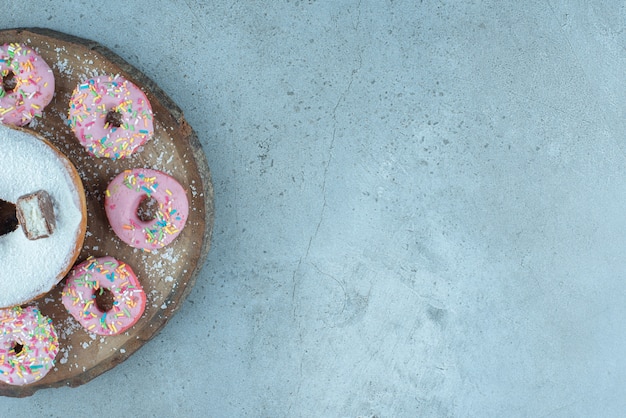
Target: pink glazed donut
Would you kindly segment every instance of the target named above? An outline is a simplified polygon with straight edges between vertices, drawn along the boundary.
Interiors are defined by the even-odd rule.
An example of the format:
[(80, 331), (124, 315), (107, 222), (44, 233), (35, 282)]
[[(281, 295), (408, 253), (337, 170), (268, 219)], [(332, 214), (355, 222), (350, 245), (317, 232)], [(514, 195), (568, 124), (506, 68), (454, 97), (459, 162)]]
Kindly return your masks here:
[(92, 156), (110, 158), (114, 160), (129, 156), (152, 137), (154, 132), (152, 108), (146, 96), (137, 86), (120, 76), (100, 76), (88, 80), (76, 87), (70, 99), (69, 116), (69, 125), (79, 141)]
[(30, 306), (25, 308), (15, 307), (0, 310), (0, 380), (11, 385), (25, 385), (39, 380), (45, 376), (54, 365), (54, 361), (59, 349), (57, 334), (49, 318), (41, 314), (39, 310)]
[(145, 310), (146, 296), (136, 276), (129, 266), (111, 257), (107, 256), (99, 258), (90, 257), (82, 263), (74, 267), (67, 279), (62, 295), (62, 302), (71, 315), (88, 331), (100, 335), (114, 335), (122, 333), (137, 322)]
[[(105, 209), (110, 225), (119, 238), (130, 246), (148, 251), (166, 246), (172, 242), (182, 231), (188, 217), (189, 207), (187, 196), (185, 190), (175, 179), (160, 171), (149, 169), (136, 169), (123, 171), (111, 181), (105, 193)], [(149, 201), (154, 202), (156, 209), (150, 218), (140, 217), (140, 206)]]
[(0, 87), (0, 122), (8, 125), (21, 126), (28, 124), (35, 117), (41, 117), (43, 109), (50, 103), (54, 94), (55, 86), (54, 74), (46, 62), (32, 49), (28, 46), (16, 43), (3, 44), (0, 50), (0, 74), (2, 78)]

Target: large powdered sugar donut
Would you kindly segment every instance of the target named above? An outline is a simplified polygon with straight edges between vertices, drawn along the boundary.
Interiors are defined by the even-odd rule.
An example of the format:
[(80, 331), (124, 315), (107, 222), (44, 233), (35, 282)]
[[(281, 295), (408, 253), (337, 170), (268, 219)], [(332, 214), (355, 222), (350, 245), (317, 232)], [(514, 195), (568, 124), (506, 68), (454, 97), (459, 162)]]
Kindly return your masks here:
[(115, 335), (123, 332), (135, 324), (144, 312), (146, 300), (146, 295), (132, 269), (127, 265), (111, 257), (107, 256), (98, 258), (90, 257), (84, 262), (74, 267), (67, 279), (62, 295), (62, 302), (72, 316), (77, 319), (87, 331), (100, 335)]
[(30, 122), (33, 117), (40, 117), (44, 108), (49, 104), (54, 94), (55, 84), (53, 72), (45, 61), (32, 49), (25, 45), (13, 43), (3, 45), (0, 49), (0, 76), (2, 77), (0, 87), (0, 122), (8, 125), (23, 126)]
[(36, 308), (30, 307), (23, 308), (16, 307), (0, 310), (0, 380), (11, 385), (25, 385), (39, 380), (45, 376), (54, 365), (54, 360), (59, 350), (57, 334), (49, 318), (41, 314)]
[[(111, 227), (121, 240), (133, 247), (143, 249), (148, 251), (166, 246), (174, 240), (182, 231), (188, 217), (189, 205), (186, 193), (182, 186), (172, 177), (158, 170), (146, 169), (135, 169), (122, 172), (111, 181), (105, 193), (105, 210)], [(154, 210), (148, 219), (140, 217), (141, 205), (147, 201), (154, 201)]]
[(69, 111), (69, 125), (79, 141), (92, 156), (110, 158), (115, 160), (129, 156), (152, 137), (154, 132), (152, 108), (145, 94), (131, 82), (120, 76), (101, 76), (87, 80), (76, 87), (71, 97)]
[[(47, 292), (67, 275), (81, 251), (87, 227), (87, 206), (83, 185), (78, 172), (69, 159), (56, 148), (41, 137), (25, 130), (0, 124), (0, 210), (0, 225), (8, 218), (13, 227), (0, 231), (0, 307), (23, 305)], [(39, 194), (41, 190), (46, 192), (55, 220), (54, 231), (47, 237), (34, 240), (25, 233), (26, 223), (16, 229), (17, 204), (26, 196)], [(30, 216), (35, 207), (27, 205), (21, 209), (26, 210)]]

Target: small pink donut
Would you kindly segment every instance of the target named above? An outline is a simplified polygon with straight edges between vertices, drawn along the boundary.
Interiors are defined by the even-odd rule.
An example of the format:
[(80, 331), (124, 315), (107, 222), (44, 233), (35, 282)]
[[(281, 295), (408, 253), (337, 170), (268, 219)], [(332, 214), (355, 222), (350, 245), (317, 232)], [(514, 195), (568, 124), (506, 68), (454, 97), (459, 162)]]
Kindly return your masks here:
[(62, 302), (71, 315), (88, 331), (100, 335), (115, 335), (123, 332), (134, 325), (145, 311), (146, 295), (132, 269), (127, 265), (111, 257), (107, 256), (99, 258), (90, 257), (82, 263), (74, 267), (68, 277), (62, 295)]
[(28, 46), (16, 43), (3, 44), (0, 50), (0, 73), (2, 77), (0, 87), (0, 122), (8, 125), (21, 126), (25, 125), (31, 121), (33, 117), (41, 117), (43, 109), (50, 103), (54, 94), (55, 86), (54, 74), (46, 62), (32, 49)]
[(129, 156), (152, 137), (154, 132), (153, 123), (153, 114), (151, 105), (146, 96), (136, 85), (120, 76), (100, 76), (88, 80), (76, 87), (70, 99), (69, 114), (69, 125), (79, 141), (91, 155), (98, 157), (105, 157), (115, 160)]
[(41, 314), (39, 310), (30, 306), (25, 308), (17, 307), (0, 310), (0, 380), (11, 385), (25, 385), (39, 380), (45, 376), (54, 365), (54, 361), (59, 349), (57, 334), (49, 318)]
[[(150, 169), (135, 169), (122, 172), (111, 181), (105, 193), (105, 209), (110, 225), (119, 238), (130, 246), (148, 251), (166, 246), (174, 240), (184, 228), (188, 216), (189, 206), (186, 193), (182, 186), (173, 178), (162, 172)], [(138, 215), (139, 207), (145, 199), (153, 199), (157, 206), (154, 215), (151, 220), (142, 220)]]

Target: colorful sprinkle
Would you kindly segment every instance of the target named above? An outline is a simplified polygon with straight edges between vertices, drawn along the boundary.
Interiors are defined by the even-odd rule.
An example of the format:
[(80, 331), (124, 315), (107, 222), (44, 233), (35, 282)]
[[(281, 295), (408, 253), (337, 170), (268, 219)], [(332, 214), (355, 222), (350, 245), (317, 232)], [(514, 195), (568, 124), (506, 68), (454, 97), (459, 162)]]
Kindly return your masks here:
[[(113, 335), (124, 331), (134, 324), (142, 314), (145, 307), (145, 294), (132, 270), (129, 266), (110, 257), (95, 258), (90, 256), (86, 261), (75, 267), (70, 273), (62, 293), (62, 302), (68, 310), (88, 331), (101, 335)], [(101, 310), (97, 297), (103, 294), (105, 289), (111, 292), (114, 299), (111, 307), (106, 311)]]
[(22, 44), (12, 43), (0, 46), (0, 76), (5, 77), (12, 74), (15, 85), (9, 91), (0, 86), (0, 123), (19, 126), (25, 125), (36, 117), (41, 117), (44, 107), (48, 105), (54, 94), (54, 77), (49, 65), (32, 49)]
[[(152, 137), (154, 129), (151, 121), (152, 111), (150, 104), (145, 95), (139, 88), (129, 81), (121, 77), (102, 76), (91, 79), (78, 85), (73, 92), (69, 107), (68, 123), (82, 145), (94, 156), (114, 159), (125, 158), (134, 152)], [(122, 124), (118, 127), (108, 122), (107, 116), (111, 111), (121, 114)], [(135, 132), (134, 125), (146, 119), (146, 115), (150, 115), (149, 122), (144, 129)]]
[[(58, 352), (58, 338), (55, 330), (49, 318), (41, 314), (35, 307), (0, 309), (0, 380), (12, 385), (22, 385), (31, 383), (44, 377), (54, 365), (54, 360)], [(16, 350), (19, 344), (20, 349)]]
[[(160, 248), (168, 244), (179, 235), (184, 227), (188, 213), (188, 202), (186, 194), (182, 186), (174, 179), (161, 171), (146, 169), (136, 169), (123, 171), (110, 183), (105, 194), (105, 209), (112, 227), (119, 237), (131, 246), (145, 250)], [(156, 202), (153, 218), (149, 221), (142, 221), (133, 214), (130, 218), (117, 220), (116, 212), (127, 202), (135, 201), (133, 195), (137, 194), (150, 198)]]

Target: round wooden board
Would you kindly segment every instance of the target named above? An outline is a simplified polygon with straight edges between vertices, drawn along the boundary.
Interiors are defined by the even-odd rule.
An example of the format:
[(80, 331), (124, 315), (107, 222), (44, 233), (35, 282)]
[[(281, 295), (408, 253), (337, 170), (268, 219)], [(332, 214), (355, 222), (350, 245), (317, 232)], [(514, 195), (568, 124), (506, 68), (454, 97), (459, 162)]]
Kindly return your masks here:
[[(112, 256), (127, 263), (133, 268), (147, 295), (146, 311), (135, 326), (121, 335), (105, 337), (87, 333), (66, 310), (60, 301), (64, 280), (47, 294), (32, 303), (51, 319), (59, 335), (59, 351), (54, 368), (40, 381), (24, 386), (16, 386), (0, 383), (0, 395), (18, 397), (30, 396), (40, 388), (81, 385), (122, 362), (158, 333), (177, 310), (192, 288), (209, 250), (213, 221), (213, 192), (209, 168), (197, 136), (185, 120), (181, 111), (154, 82), (111, 51), (95, 42), (46, 29), (29, 28), (23, 29), (0, 30), (0, 44), (18, 42), (34, 47), (54, 71), (56, 86), (55, 96), (40, 118), (25, 127), (36, 131), (60, 149), (75, 165), (84, 183), (88, 212), (87, 235), (78, 263), (90, 256)], [(154, 113), (155, 136), (140, 152), (129, 158), (115, 161), (90, 157), (75, 138), (67, 125), (67, 113), (70, 96), (77, 84), (92, 76), (120, 74), (141, 88), (150, 100)], [(134, 249), (121, 242), (110, 228), (103, 206), (104, 192), (110, 180), (123, 170), (141, 167), (161, 170), (176, 178), (186, 190), (190, 204), (190, 211), (186, 227), (172, 244), (152, 253)]]

